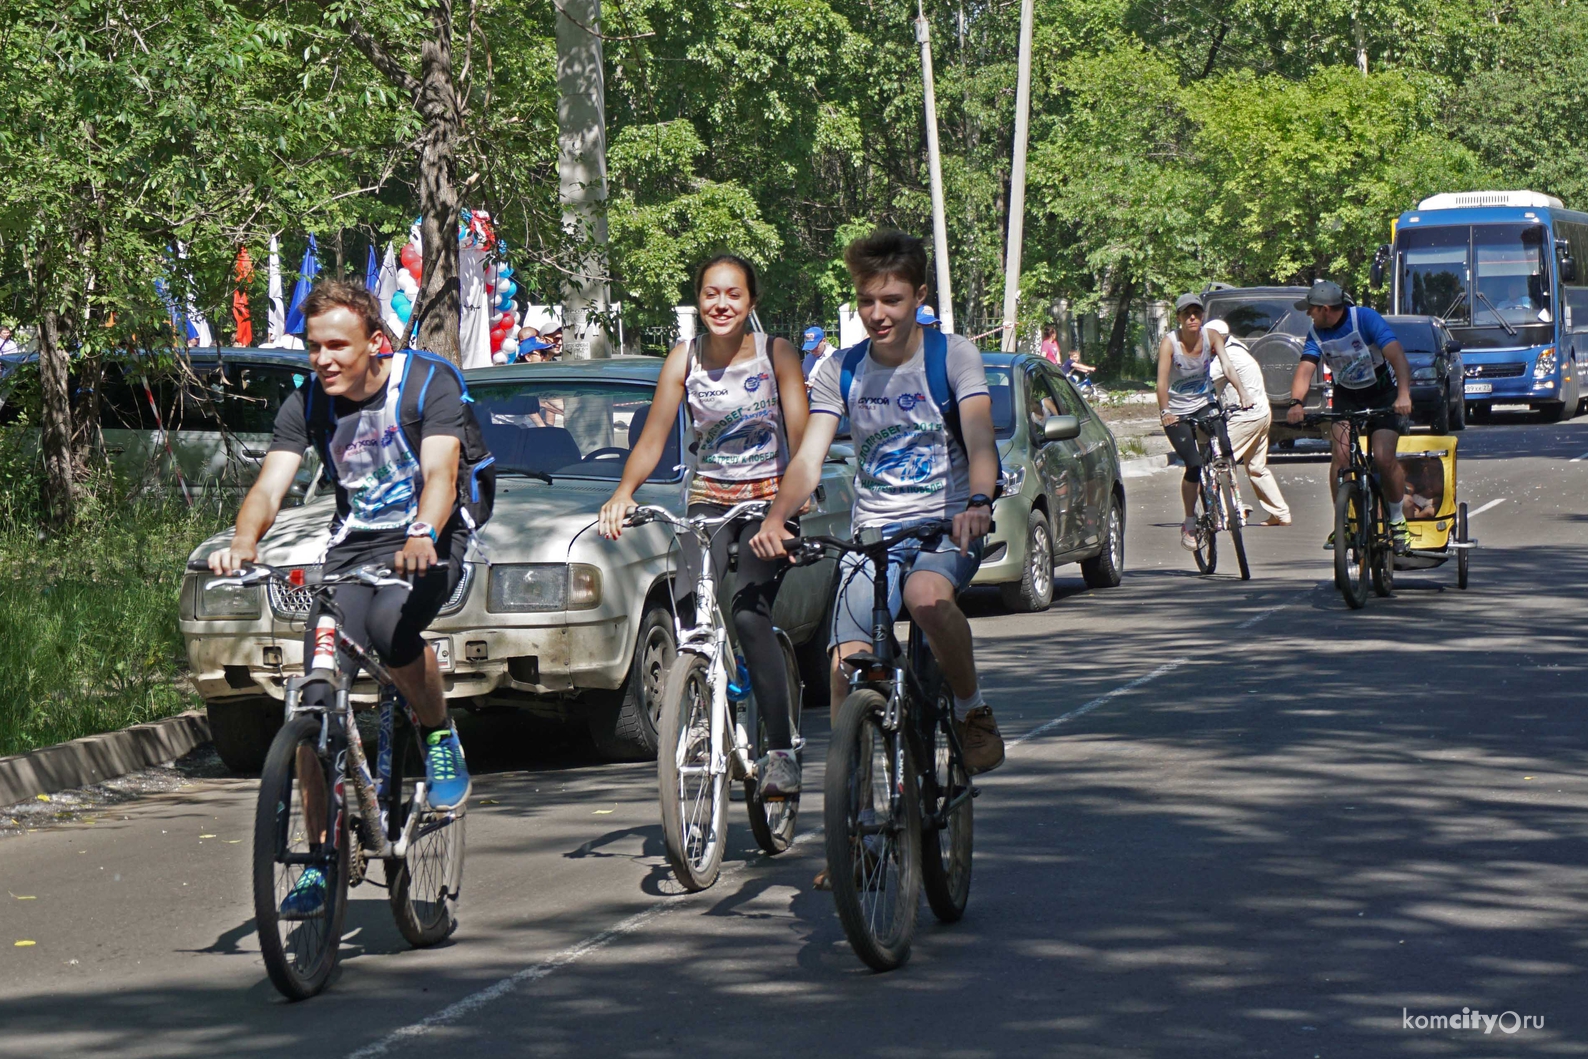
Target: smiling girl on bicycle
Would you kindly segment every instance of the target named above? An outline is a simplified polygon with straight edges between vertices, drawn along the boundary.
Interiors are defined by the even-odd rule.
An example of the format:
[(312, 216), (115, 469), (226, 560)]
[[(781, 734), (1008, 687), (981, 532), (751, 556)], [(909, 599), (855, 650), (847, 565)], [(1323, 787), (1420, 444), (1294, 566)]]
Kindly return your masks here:
[[(774, 498), (791, 453), (797, 449), (807, 426), (808, 404), (800, 356), (789, 342), (746, 329), (759, 292), (755, 268), (741, 257), (722, 253), (703, 264), (694, 276), (698, 310), (707, 331), (673, 348), (661, 371), (652, 406), (638, 438), (633, 440), (620, 482), (600, 512), (599, 529), (607, 539), (618, 539), (624, 519), (637, 508), (633, 494), (655, 469), (681, 404), (686, 401), (694, 431), (694, 471), (688, 493), (688, 515), (721, 516), (740, 501)], [(759, 559), (746, 543), (759, 526), (749, 521), (718, 533), (710, 555), (716, 571), (725, 569), (729, 544), (740, 543), (731, 607), (737, 637), (749, 669), (751, 687), (767, 725), (769, 754), (756, 764), (764, 796), (793, 796), (800, 792), (801, 776), (789, 726), (790, 703), (781, 649), (774, 634), (771, 612), (787, 563)]]

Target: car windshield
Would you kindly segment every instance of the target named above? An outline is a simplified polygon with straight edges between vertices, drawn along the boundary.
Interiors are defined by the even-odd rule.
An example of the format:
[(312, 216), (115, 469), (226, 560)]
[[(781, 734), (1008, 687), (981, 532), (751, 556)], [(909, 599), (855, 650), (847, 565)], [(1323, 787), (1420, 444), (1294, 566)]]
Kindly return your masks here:
[(1011, 370), (1005, 368), (988, 366), (985, 370), (989, 391), (995, 435), (999, 439), (1006, 439), (1012, 437), (1015, 429), (1014, 408), (1014, 399)]
[(1294, 304), (1296, 297), (1266, 296), (1209, 298), (1208, 314), (1210, 319), (1222, 319), (1228, 324), (1232, 336), (1248, 341), (1269, 333), (1288, 316), (1295, 314)]
[(1399, 296), (1401, 312), (1443, 317), (1465, 347), (1512, 348), (1549, 342), (1553, 331), (1547, 267), (1545, 228), (1538, 224), (1485, 224), (1403, 229), (1396, 240), (1400, 272)]
[[(498, 474), (546, 474), (555, 478), (618, 479), (633, 443), (640, 436), (654, 400), (654, 384), (549, 379), (530, 381), (472, 384), (470, 390), (484, 439), (496, 459)], [(662, 455), (648, 480), (652, 482), (675, 482), (681, 480), (681, 427), (673, 425)]]
[(1409, 354), (1433, 355), (1437, 351), (1433, 328), (1425, 322), (1403, 322), (1391, 320), (1387, 321), (1405, 351)]

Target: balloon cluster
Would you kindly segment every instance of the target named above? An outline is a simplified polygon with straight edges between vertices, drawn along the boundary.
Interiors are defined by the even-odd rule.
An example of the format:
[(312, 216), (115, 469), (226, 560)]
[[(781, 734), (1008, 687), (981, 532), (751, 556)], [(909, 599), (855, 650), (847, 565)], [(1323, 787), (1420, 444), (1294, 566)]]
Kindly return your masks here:
[(401, 248), (400, 255), (401, 266), (397, 278), (398, 289), (391, 297), (391, 310), (406, 326), (412, 313), (422, 276), (422, 252), (419, 231), (419, 226), (416, 222), (410, 230), (410, 241)]
[(487, 271), (487, 290), (492, 299), (492, 317), (491, 346), (494, 364), (509, 363), (516, 359), (518, 351), (517, 335), (522, 321), (521, 306), (515, 297), (520, 288), (513, 279), (514, 269), (506, 260), (491, 264)]

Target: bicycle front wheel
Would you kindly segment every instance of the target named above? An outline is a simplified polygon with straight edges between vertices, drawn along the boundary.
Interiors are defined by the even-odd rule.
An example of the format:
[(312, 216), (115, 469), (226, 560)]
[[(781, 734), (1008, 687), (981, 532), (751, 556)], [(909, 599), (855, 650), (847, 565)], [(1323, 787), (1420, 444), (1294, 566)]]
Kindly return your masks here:
[(920, 829), (918, 788), (913, 761), (901, 732), (889, 732), (882, 727), (883, 695), (864, 688), (851, 693), (841, 706), (831, 737), (826, 768), (824, 818), (827, 865), (837, 912), (851, 946), (862, 961), (878, 972), (895, 969), (909, 958), (920, 894)]
[(1225, 512), (1226, 523), (1237, 560), (1242, 580), (1251, 580), (1251, 575), (1244, 546), (1242, 529), (1243, 523), (1238, 491), (1232, 472), (1224, 472), (1220, 479), (1220, 491)]
[(1218, 509), (1216, 497), (1204, 470), (1201, 492), (1202, 502), (1202, 515), (1197, 519), (1194, 555), (1200, 574), (1211, 575), (1216, 571), (1217, 559), (1216, 535), (1217, 529)]
[(924, 749), (932, 766), (931, 775), (923, 774), (922, 815), (922, 883), (930, 907), (940, 922), (951, 923), (963, 918), (970, 893), (974, 836), (973, 806), (970, 779), (961, 762), (953, 758), (944, 725), (952, 715), (952, 700), (945, 688), (939, 716), (945, 719), (924, 725)]
[(388, 858), (386, 862), (390, 906), (399, 931), (410, 944), (419, 948), (434, 946), (450, 936), (456, 928), (465, 850), (465, 812), (461, 809), (439, 813), (427, 804), (413, 805), (416, 783), (424, 779), (425, 773), (417, 732), (406, 722), (397, 731), (389, 789), (393, 794), (388, 806), (388, 837), (394, 842), (403, 831), (411, 815), (417, 814), (403, 859)]
[(713, 731), (710, 668), (706, 658), (692, 652), (679, 654), (671, 666), (663, 692), (658, 763), (659, 798), (667, 858), (679, 883), (692, 892), (706, 889), (716, 882), (725, 848), (729, 794), (723, 733)]
[(1351, 610), (1365, 607), (1368, 591), (1368, 550), (1364, 519), (1353, 517), (1356, 513), (1358, 487), (1354, 481), (1346, 480), (1340, 483), (1335, 500), (1334, 561), (1336, 583)]
[[(744, 783), (746, 805), (752, 832), (760, 849), (774, 855), (785, 851), (792, 844), (799, 805), (799, 795), (781, 799), (763, 799), (760, 794), (758, 778), (747, 778)], [(789, 730), (797, 747), (800, 727), (800, 704), (801, 686), (796, 658), (792, 646), (780, 632), (779, 636), (789, 703)], [(753, 751), (757, 761), (768, 752), (768, 738), (764, 714), (759, 703), (754, 703)]]
[(1385, 499), (1376, 490), (1372, 493), (1374, 516), (1370, 524), (1370, 537), (1373, 542), (1371, 565), (1372, 583), (1375, 594), (1380, 597), (1389, 597), (1393, 590), (1395, 553), (1391, 535), (1392, 531)]
[[(262, 770), (256, 813), (253, 856), (253, 893), (256, 925), (266, 969), (273, 985), (290, 1000), (306, 999), (322, 991), (335, 968), (347, 895), (350, 839), (346, 812), (331, 812), (328, 801), (337, 782), (334, 747), (322, 758), (319, 749), (320, 720), (303, 714), (292, 719), (275, 735)], [(296, 895), (293, 903), (309, 903), (299, 885), (309, 871), (319, 871), (324, 879), (318, 907), (282, 908), (290, 893)], [(300, 766), (318, 805), (312, 814), (306, 813)], [(332, 818), (340, 822), (339, 834), (329, 834)]]

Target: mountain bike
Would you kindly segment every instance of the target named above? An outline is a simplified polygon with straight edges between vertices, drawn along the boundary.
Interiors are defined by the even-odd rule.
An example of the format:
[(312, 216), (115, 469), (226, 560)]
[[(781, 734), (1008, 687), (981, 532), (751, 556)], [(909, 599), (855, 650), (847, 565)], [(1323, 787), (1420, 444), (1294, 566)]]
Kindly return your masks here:
[(1372, 467), (1368, 446), (1357, 443), (1372, 418), (1394, 411), (1391, 407), (1347, 412), (1323, 412), (1307, 415), (1307, 422), (1345, 422), (1349, 424), (1348, 463), (1339, 474), (1335, 496), (1334, 547), (1334, 580), (1350, 609), (1361, 609), (1366, 605), (1370, 577), (1374, 593), (1383, 598), (1392, 594), (1395, 557), (1393, 528), (1389, 520), (1389, 510)]
[[(286, 721), (270, 746), (261, 775), (254, 832), (253, 895), (258, 935), (269, 978), (282, 994), (295, 1001), (321, 992), (335, 968), (349, 886), (368, 881), (367, 868), (374, 859), (383, 861), (390, 906), (400, 933), (416, 948), (437, 945), (454, 931), (464, 858), (464, 811), (437, 811), (428, 806), (418, 718), (395, 688), (386, 667), (342, 631), (343, 618), (331, 591), (339, 584), (412, 587), (385, 567), (368, 566), (343, 574), (305, 578), (305, 572), (252, 564), (237, 574), (209, 582), (244, 587), (271, 583), (309, 593), (336, 625), (324, 631), (328, 640), (357, 661), (354, 673), (310, 668), (286, 681), (284, 706)], [(354, 713), (377, 707), (352, 703), (351, 691), (358, 668), (367, 672), (379, 683), (376, 767), (372, 771)], [(282, 902), (311, 868), (325, 874), (325, 900), (318, 911), (300, 914), (281, 911)], [(208, 573), (208, 564), (193, 562), (188, 569)]]
[[(716, 882), (726, 845), (729, 782), (742, 779), (751, 828), (758, 845), (770, 855), (785, 851), (793, 841), (800, 797), (767, 798), (760, 791), (756, 763), (769, 750), (765, 718), (750, 689), (746, 665), (738, 653), (718, 596), (717, 575), (710, 557), (713, 534), (743, 521), (765, 517), (766, 501), (746, 501), (720, 516), (679, 517), (661, 506), (640, 506), (626, 520), (629, 527), (660, 521), (696, 539), (704, 559), (694, 588), (695, 624), (677, 629), (677, 653), (663, 686), (658, 743), (658, 785), (666, 853), (676, 879), (689, 891), (704, 890)], [(775, 630), (789, 693), (789, 723), (795, 755), (800, 757), (804, 742), (799, 733), (801, 684), (792, 643), (783, 630)], [(729, 570), (737, 561), (737, 545), (729, 547)]]
[(869, 543), (814, 536), (784, 543), (796, 563), (816, 562), (830, 551), (855, 553), (872, 564), (875, 593), (872, 617), (872, 651), (844, 659), (853, 669), (850, 692), (838, 711), (828, 751), (824, 796), (825, 852), (834, 899), (847, 939), (862, 961), (879, 972), (894, 969), (908, 960), (922, 888), (935, 915), (945, 923), (961, 919), (969, 898), (973, 844), (973, 788), (953, 719), (953, 699), (924, 635), (912, 621), (904, 651), (897, 642), (888, 596), (888, 550), (911, 537), (926, 542), (952, 532), (952, 520), (932, 520)]
[(1236, 462), (1228, 435), (1225, 413), (1221, 407), (1214, 405), (1183, 418), (1209, 437), (1208, 444), (1204, 446), (1199, 485), (1201, 512), (1197, 517), (1195, 557), (1200, 573), (1214, 574), (1217, 564), (1217, 532), (1228, 531), (1236, 556), (1242, 580), (1249, 580), (1251, 576), (1243, 539), (1244, 516), (1235, 475)]

